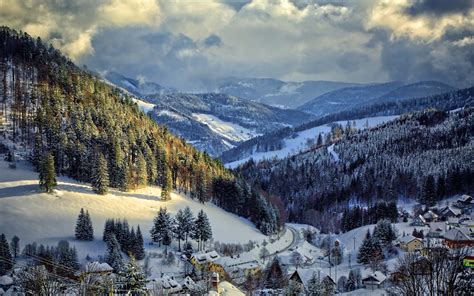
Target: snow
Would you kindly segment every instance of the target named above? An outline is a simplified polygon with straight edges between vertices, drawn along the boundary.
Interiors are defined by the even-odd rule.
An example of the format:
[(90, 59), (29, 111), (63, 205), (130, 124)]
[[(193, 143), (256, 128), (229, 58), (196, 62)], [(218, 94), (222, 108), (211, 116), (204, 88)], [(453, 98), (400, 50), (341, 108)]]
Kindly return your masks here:
[[(229, 213), (210, 203), (202, 204), (184, 195), (172, 193), (172, 200), (168, 202), (159, 201), (160, 187), (148, 187), (129, 192), (122, 192), (114, 190), (104, 196), (94, 194), (88, 184), (79, 183), (66, 177), (58, 177), (58, 186), (54, 194), (41, 193), (38, 187), (37, 175), (26, 163), (18, 163), (18, 168), (14, 170), (8, 168), (8, 163), (0, 160), (0, 233), (5, 233), (10, 240), (15, 234), (20, 237), (22, 246), (32, 242), (54, 245), (60, 240), (67, 239), (78, 249), (78, 253), (81, 260), (87, 255), (94, 257), (105, 254), (105, 246), (101, 239), (105, 220), (109, 218), (126, 218), (132, 226), (140, 225), (145, 241), (146, 248), (152, 250), (157, 247), (148, 245), (150, 238), (149, 230), (152, 226), (152, 222), (160, 207), (165, 207), (173, 214), (188, 205), (195, 215), (202, 209), (206, 212), (210, 220), (215, 240), (230, 243), (247, 243), (250, 239), (257, 242), (269, 239), (259, 232), (252, 223), (245, 219)], [(95, 240), (91, 242), (79, 242), (74, 239), (75, 224), (80, 208), (89, 210), (93, 224)]]
[(218, 134), (222, 137), (230, 141), (235, 142), (240, 142), (245, 141), (260, 135), (254, 131), (233, 123), (224, 121), (215, 116), (209, 114), (197, 113), (193, 113), (192, 116), (197, 120), (208, 126), (212, 131)]
[(166, 116), (172, 118), (173, 118), (178, 121), (182, 121), (186, 120), (186, 118), (179, 114), (179, 113), (167, 110), (160, 110), (157, 115), (160, 116)]
[[(327, 124), (311, 128), (300, 132), (299, 131), (296, 137), (286, 138), (283, 140), (284, 144), (282, 149), (273, 151), (263, 152), (258, 152), (254, 151), (251, 156), (232, 162), (226, 164), (227, 167), (234, 168), (246, 162), (252, 158), (253, 160), (258, 161), (265, 159), (271, 159), (275, 158), (280, 159), (289, 155), (293, 155), (308, 148), (306, 144), (308, 140), (316, 140), (319, 134), (321, 133), (324, 139), (325, 134), (331, 131), (331, 124)], [(364, 127), (365, 123), (367, 122), (369, 128), (398, 118), (398, 116), (382, 116), (366, 118), (355, 120), (355, 128), (359, 129)], [(347, 122), (347, 120), (335, 122), (344, 126)], [(352, 122), (354, 120), (348, 120)]]
[(330, 155), (331, 153), (331, 157), (332, 156), (334, 161), (337, 162), (339, 161), (339, 156), (334, 150), (335, 144), (331, 144), (333, 145), (328, 146), (327, 150)]
[(138, 106), (143, 112), (147, 113), (153, 110), (155, 106), (155, 105), (135, 98), (132, 98), (132, 99)]

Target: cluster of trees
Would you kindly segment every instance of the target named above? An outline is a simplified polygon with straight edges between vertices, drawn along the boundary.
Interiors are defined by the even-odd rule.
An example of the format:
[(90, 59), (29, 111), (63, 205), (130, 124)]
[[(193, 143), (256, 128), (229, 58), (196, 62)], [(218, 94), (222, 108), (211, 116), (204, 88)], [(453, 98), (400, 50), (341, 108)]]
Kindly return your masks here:
[(456, 194), (474, 190), (472, 181), (474, 173), (470, 164), (472, 151), (471, 131), (474, 123), (474, 108), (466, 108), (460, 111), (449, 113), (432, 110), (402, 115), (399, 119), (371, 129), (360, 130), (344, 136), (335, 143), (334, 150), (340, 160), (336, 162), (325, 146), (279, 160), (265, 160), (258, 163), (248, 163), (237, 170), (246, 180), (260, 187), (269, 194), (279, 196), (285, 204), (289, 221), (308, 223), (318, 227), (322, 230), (335, 232), (342, 229), (341, 216), (336, 215), (352, 205), (370, 206), (381, 200), (388, 201), (397, 201), (398, 197), (418, 198), (428, 204), (432, 203), (433, 191), (436, 200)]
[(144, 242), (142, 233), (139, 224), (137, 227), (136, 232), (133, 226), (130, 228), (128, 221), (125, 219), (122, 220), (118, 219), (107, 219), (105, 223), (103, 234), (103, 241), (108, 245), (108, 250), (115, 248), (117, 242), (119, 251), (121, 251), (138, 260), (141, 260), (145, 258)]
[(153, 222), (153, 226), (150, 232), (153, 241), (166, 246), (166, 248), (172, 243), (173, 239), (177, 239), (180, 252), (181, 250), (181, 241), (185, 240), (185, 248), (189, 250), (188, 238), (192, 238), (198, 242), (198, 249), (200, 250), (204, 249), (204, 243), (208, 241), (212, 238), (212, 229), (208, 217), (202, 209), (198, 214), (196, 219), (188, 206), (184, 210), (179, 209), (174, 219), (170, 214), (165, 207), (161, 207)]
[(387, 219), (394, 223), (397, 222), (398, 214), (397, 204), (395, 201), (385, 202), (381, 201), (376, 203), (372, 205), (367, 208), (365, 207), (357, 206), (350, 208), (345, 208), (342, 216), (341, 225), (341, 230), (344, 232), (357, 228), (361, 226), (370, 224), (374, 224), (378, 221), (383, 219)]
[(74, 273), (79, 269), (79, 263), (77, 253), (75, 247), (70, 247), (68, 240), (62, 240), (58, 242), (57, 246), (39, 245), (39, 247), (36, 243), (26, 244), (23, 250), (23, 255), (32, 260), (35, 265), (44, 265), (49, 272), (53, 272), (58, 275), (71, 278), (74, 277)]
[(84, 212), (84, 208), (81, 208), (77, 221), (75, 231), (75, 236), (77, 240), (90, 241), (94, 239), (92, 222), (89, 214), (88, 210)]
[(357, 257), (357, 262), (366, 265), (370, 266), (373, 270), (378, 270), (382, 267), (381, 264), (383, 260), (387, 257), (387, 254), (390, 249), (392, 241), (396, 239), (397, 236), (396, 231), (392, 225), (389, 220), (381, 220), (376, 225), (372, 234), (371, 234), (369, 229), (359, 249)]
[(94, 191), (100, 194), (105, 194), (109, 186), (123, 190), (127, 190), (148, 185), (158, 185), (162, 187), (161, 200), (168, 200), (173, 189), (187, 193), (203, 203), (212, 200), (212, 194), (220, 190), (212, 186), (214, 178), (235, 179), (235, 175), (224, 167), (222, 163), (197, 150), (183, 140), (170, 134), (166, 127), (160, 126), (138, 108), (132, 97), (120, 90), (103, 82), (100, 78), (76, 66), (53, 47), (45, 45), (40, 38), (35, 40), (25, 33), (19, 33), (6, 27), (0, 27), (0, 74), (2, 82), (0, 89), (0, 99), (5, 116), (12, 127), (7, 136), (13, 141), (19, 143), (31, 151), (31, 161), (40, 173), (40, 186), (50, 193), (56, 184), (56, 175), (66, 175), (80, 181), (92, 183)]
[(228, 211), (233, 212), (241, 216), (248, 217), (264, 234), (269, 235), (276, 233), (280, 230), (284, 223), (282, 217), (285, 213), (280, 211), (280, 209), (272, 203), (255, 189), (250, 187), (247, 183), (237, 179), (231, 180), (223, 178), (215, 178), (213, 181), (213, 200), (216, 205)]

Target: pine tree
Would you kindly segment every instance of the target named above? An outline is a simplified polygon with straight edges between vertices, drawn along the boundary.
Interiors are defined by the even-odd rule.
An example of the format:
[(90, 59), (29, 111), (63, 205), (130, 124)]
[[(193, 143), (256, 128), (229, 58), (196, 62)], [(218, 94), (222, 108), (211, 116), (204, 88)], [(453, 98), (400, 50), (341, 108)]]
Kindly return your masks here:
[(140, 187), (148, 185), (147, 184), (148, 177), (147, 170), (147, 165), (144, 157), (142, 153), (139, 153), (138, 155), (137, 166), (136, 185)]
[(324, 295), (323, 290), (323, 288), (320, 277), (320, 273), (319, 272), (317, 273), (313, 273), (313, 274), (308, 282), (307, 293), (307, 295), (312, 296), (320, 296)]
[(435, 182), (433, 177), (432, 175), (428, 175), (423, 184), (422, 191), (422, 201), (425, 205), (429, 206), (433, 206), (435, 204), (436, 200), (435, 186)]
[(283, 269), (280, 264), (279, 260), (276, 257), (266, 269), (264, 278), (265, 282), (265, 287), (271, 288), (274, 289), (280, 289), (286, 286), (286, 276), (284, 273)]
[(129, 261), (119, 273), (121, 290), (126, 292), (124, 294), (131, 295), (147, 295), (146, 282), (147, 284), (146, 276), (141, 270), (133, 256), (131, 256)]
[(56, 270), (60, 275), (70, 277), (74, 275), (74, 271), (79, 269), (79, 266), (77, 252), (75, 248), (71, 248), (68, 241), (64, 240), (59, 241), (55, 252), (56, 254), (56, 263), (57, 265)]
[(201, 250), (203, 249), (203, 244), (207, 241), (212, 238), (212, 230), (207, 216), (202, 209), (198, 214), (198, 215), (195, 221), (195, 226), (193, 236), (193, 238), (197, 240), (198, 242), (198, 249)]
[(181, 240), (184, 240), (185, 238), (185, 231), (184, 231), (186, 223), (186, 222), (183, 209), (179, 209), (175, 217), (176, 225), (176, 227), (174, 229), (174, 234), (176, 238), (178, 241), (178, 250), (181, 251)]
[(372, 238), (369, 230), (367, 230), (366, 236), (362, 244), (359, 249), (359, 251), (357, 257), (357, 262), (363, 264), (368, 264), (370, 260), (370, 258), (373, 246), (372, 245)]
[(172, 231), (174, 226), (174, 222), (170, 215), (167, 211), (166, 207), (160, 207), (160, 209), (157, 215), (154, 220), (154, 224), (150, 232), (153, 241), (159, 243), (160, 247), (163, 239), (164, 239), (165, 235), (165, 234), (169, 234), (168, 232)]
[(386, 219), (385, 219), (378, 221), (378, 222), (374, 228), (373, 237), (373, 239), (375, 239), (379, 241), (382, 247), (386, 247), (392, 243), (392, 241), (396, 239), (396, 233), (390, 221)]
[(161, 200), (163, 201), (167, 201), (171, 199), (171, 195), (170, 195), (172, 188), (172, 179), (171, 172), (167, 164), (164, 164), (163, 171), (163, 177), (161, 189)]
[(115, 235), (113, 234), (109, 236), (109, 238), (107, 242), (107, 251), (106, 255), (105, 260), (116, 272), (121, 270), (121, 269), (123, 265), (123, 260), (120, 248), (120, 245)]
[(75, 232), (75, 236), (77, 240), (90, 241), (94, 240), (93, 239), (93, 230), (92, 225), (88, 211), (86, 212), (85, 213), (82, 207), (81, 209), (77, 220)]
[(103, 234), (103, 241), (106, 242), (108, 241), (110, 235), (114, 234), (115, 232), (115, 223), (114, 219), (107, 219), (105, 223)]
[(183, 213), (183, 230), (185, 238), (185, 241), (188, 242), (188, 236), (189, 238), (192, 234), (194, 230), (195, 225), (194, 224), (195, 218), (189, 206), (186, 206)]
[(166, 231), (164, 234), (162, 241), (162, 243), (165, 247), (165, 254), (167, 254), (168, 247), (172, 242), (172, 235), (170, 231)]
[(9, 245), (7, 240), (5, 234), (2, 233), (0, 237), (0, 275), (5, 275), (9, 270), (13, 268), (13, 260), (12, 255), (10, 251)]
[(101, 152), (98, 152), (96, 163), (93, 168), (92, 177), (92, 187), (95, 193), (99, 194), (104, 195), (107, 193), (109, 184), (109, 179), (107, 162), (104, 156)]
[(11, 243), (10, 243), (12, 255), (13, 255), (13, 258), (17, 258), (20, 254), (20, 241), (19, 237), (15, 236), (12, 239)]
[(137, 227), (136, 235), (134, 253), (135, 257), (137, 260), (141, 260), (145, 258), (145, 253), (143, 237), (141, 231), (139, 224)]
[(55, 169), (54, 158), (52, 154), (48, 152), (44, 157), (40, 167), (39, 178), (39, 183), (40, 187), (48, 193), (51, 193), (56, 186), (57, 186), (56, 175)]

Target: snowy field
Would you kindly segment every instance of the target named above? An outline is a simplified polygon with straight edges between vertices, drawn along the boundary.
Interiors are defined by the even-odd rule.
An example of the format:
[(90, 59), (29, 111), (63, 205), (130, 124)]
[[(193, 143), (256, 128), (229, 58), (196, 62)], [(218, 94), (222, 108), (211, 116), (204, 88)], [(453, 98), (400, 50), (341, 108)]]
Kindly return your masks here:
[[(226, 164), (227, 167), (234, 168), (252, 158), (256, 161), (259, 161), (264, 159), (283, 158), (289, 155), (292, 155), (306, 149), (306, 144), (308, 140), (312, 140), (316, 141), (317, 137), (321, 133), (324, 139), (325, 134), (331, 131), (331, 124), (319, 126), (299, 132), (297, 136), (293, 138), (285, 138), (283, 148), (279, 150), (264, 152), (254, 152), (251, 156), (232, 162)], [(363, 128), (367, 121), (369, 127), (373, 127), (392, 120), (399, 116), (380, 116), (378, 117), (372, 117), (355, 120), (355, 128)], [(344, 126), (347, 122), (347, 120), (335, 122)], [(352, 120), (350, 120), (351, 124)]]
[[(189, 206), (195, 215), (202, 209), (208, 214), (212, 227), (214, 240), (229, 243), (246, 243), (250, 240), (260, 242), (269, 238), (259, 232), (252, 223), (247, 220), (227, 212), (209, 203), (201, 204), (183, 195), (172, 193), (172, 201), (164, 202), (159, 201), (160, 187), (149, 187), (125, 193), (113, 190), (105, 196), (94, 194), (88, 184), (82, 184), (68, 178), (62, 177), (58, 178), (58, 186), (55, 194), (46, 194), (41, 192), (38, 187), (37, 173), (33, 172), (30, 166), (20, 162), (17, 169), (9, 169), (6, 162), (0, 160), (0, 233), (5, 233), (10, 240), (13, 235), (18, 235), (21, 240), (21, 245), (35, 241), (39, 243), (54, 245), (61, 239), (66, 239), (76, 246), (81, 260), (88, 254), (94, 257), (105, 253), (105, 245), (102, 241), (102, 232), (106, 218), (126, 218), (132, 226), (140, 225), (147, 249), (156, 248), (148, 246), (150, 239), (149, 231), (152, 226), (152, 222), (160, 207), (166, 207), (173, 215), (178, 209)], [(79, 242), (74, 239), (75, 224), (80, 208), (89, 210), (94, 228), (95, 241), (90, 242)]]

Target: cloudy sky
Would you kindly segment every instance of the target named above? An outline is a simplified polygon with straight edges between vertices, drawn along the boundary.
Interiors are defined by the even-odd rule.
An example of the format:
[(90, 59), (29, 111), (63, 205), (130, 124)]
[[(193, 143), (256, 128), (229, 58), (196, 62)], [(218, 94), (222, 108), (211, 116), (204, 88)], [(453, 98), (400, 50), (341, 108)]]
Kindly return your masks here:
[(187, 91), (203, 91), (216, 79), (231, 76), (256, 77), (271, 77), (286, 80), (328, 80), (357, 82), (440, 80), (458, 87), (474, 85), (474, 0), (350, 0), (330, 1), (303, 0), (56, 0), (0, 0), (0, 23), (39, 36), (55, 45), (76, 62), (98, 71), (116, 71), (132, 77), (153, 81)]

